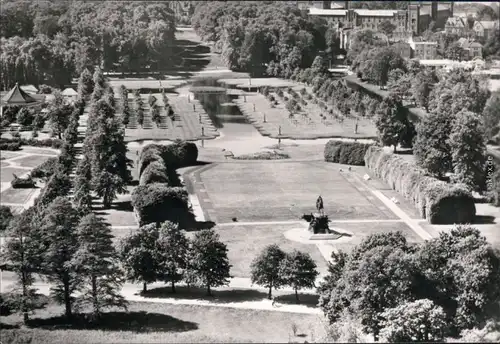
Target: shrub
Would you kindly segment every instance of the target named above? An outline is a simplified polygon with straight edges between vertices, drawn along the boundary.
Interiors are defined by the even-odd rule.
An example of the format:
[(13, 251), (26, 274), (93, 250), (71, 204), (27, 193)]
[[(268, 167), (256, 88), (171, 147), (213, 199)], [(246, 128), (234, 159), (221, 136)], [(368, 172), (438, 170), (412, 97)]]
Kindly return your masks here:
[(154, 183), (169, 183), (167, 169), (162, 161), (154, 161), (147, 165), (147, 166), (142, 172), (140, 179), (140, 185), (144, 185)]
[(16, 189), (17, 188), (33, 188), (37, 185), (36, 184), (29, 174), (26, 178), (20, 178), (13, 174), (14, 178), (15, 179), (11, 181), (11, 186)]
[(33, 146), (38, 147), (49, 147), (58, 149), (61, 148), (64, 141), (59, 139), (47, 139), (41, 140), (21, 138), (12, 138), (14, 139), (1, 138), (0, 141), (0, 145), (2, 145), (2, 147), (6, 144), (16, 144), (20, 146), (25, 145)]
[(464, 184), (448, 184), (432, 177), (428, 176), (420, 169), (415, 165), (394, 154), (384, 153), (380, 147), (370, 146), (366, 152), (365, 159), (365, 164), (377, 176), (384, 180), (390, 187), (399, 192), (406, 198), (412, 201), (419, 210), (420, 214), (432, 224), (455, 224), (472, 223), (476, 214), (476, 210), (473, 197)]
[(0, 143), (0, 150), (13, 151), (15, 151), (20, 150), (21, 144), (18, 142), (15, 142), (11, 143)]
[(262, 152), (251, 154), (242, 155), (233, 157), (233, 159), (240, 160), (277, 160), (288, 159), (291, 157), (286, 153), (284, 153), (276, 151), (264, 151), (266, 152)]
[(188, 202), (188, 193), (184, 188), (178, 187), (168, 187), (166, 184), (154, 183), (153, 184), (141, 185), (135, 188), (132, 194), (132, 203), (136, 215), (139, 221), (140, 226), (150, 223), (159, 223), (169, 221), (176, 223), (180, 223), (189, 211)]
[(364, 166), (365, 164), (364, 158), (367, 150), (371, 145), (369, 144), (364, 144), (356, 142), (348, 142), (332, 140), (325, 145), (324, 155), (325, 161), (330, 162), (352, 165)]
[(163, 159), (161, 154), (161, 150), (158, 145), (154, 144), (149, 144), (151, 145), (148, 145), (143, 148), (139, 157), (139, 176), (141, 176), (146, 167), (151, 163), (156, 161), (163, 162)]
[(183, 141), (178, 140), (169, 145), (163, 145), (151, 144), (143, 148), (140, 157), (140, 172), (141, 174), (150, 162), (157, 161), (159, 156), (162, 158), (166, 167), (170, 169), (175, 169), (192, 165), (196, 163), (198, 156), (198, 150), (195, 143)]
[(47, 160), (38, 166), (33, 169), (30, 174), (32, 178), (38, 178), (47, 179), (49, 178), (57, 171), (58, 167), (58, 158), (56, 157), (52, 157)]

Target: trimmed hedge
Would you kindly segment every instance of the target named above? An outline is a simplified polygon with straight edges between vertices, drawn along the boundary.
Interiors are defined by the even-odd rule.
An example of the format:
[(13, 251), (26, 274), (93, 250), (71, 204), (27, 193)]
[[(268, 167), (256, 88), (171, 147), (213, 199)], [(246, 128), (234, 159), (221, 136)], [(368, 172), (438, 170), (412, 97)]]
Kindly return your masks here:
[(476, 214), (476, 209), (473, 197), (464, 184), (449, 184), (427, 175), (415, 165), (396, 155), (386, 153), (379, 147), (372, 146), (368, 148), (365, 157), (365, 163), (368, 168), (373, 171), (376, 176), (384, 180), (392, 188), (400, 193), (407, 199), (411, 200), (418, 209), (422, 217), (426, 218), (431, 224), (457, 224), (472, 223)]
[(15, 175), (14, 176), (14, 180), (11, 181), (11, 184), (12, 188), (16, 189), (21, 188), (34, 188), (36, 185), (35, 181), (28, 175), (28, 176), (24, 178), (20, 178)]
[(20, 146), (25, 145), (39, 147), (49, 147), (58, 149), (62, 147), (64, 141), (59, 139), (46, 139), (40, 140), (32, 139), (18, 138), (10, 139), (4, 138), (0, 138), (0, 145), (5, 144), (19, 144)]
[(177, 141), (168, 145), (150, 144), (144, 147), (139, 158), (139, 174), (140, 176), (148, 165), (153, 162), (163, 160), (163, 162), (168, 169), (175, 169), (193, 165), (196, 163), (198, 156), (198, 150), (195, 144), (191, 142)]
[(136, 215), (139, 221), (140, 226), (150, 223), (160, 223), (168, 220), (179, 224), (186, 216), (189, 212), (188, 199), (188, 193), (183, 187), (168, 187), (167, 185), (159, 183), (152, 183), (154, 184), (140, 185), (135, 188), (132, 194), (132, 203)]
[(16, 151), (20, 150), (21, 146), (22, 145), (18, 142), (13, 142), (11, 143), (0, 143), (0, 150), (12, 151)]
[(147, 166), (143, 171), (140, 177), (140, 185), (144, 185), (154, 183), (164, 183), (169, 184), (169, 181), (167, 169), (162, 161), (154, 161), (147, 165)]
[(324, 154), (325, 161), (329, 162), (345, 164), (352, 165), (365, 166), (365, 156), (366, 152), (371, 145), (372, 144), (366, 144), (355, 142), (347, 142), (343, 141), (331, 140), (325, 145)]
[(143, 172), (151, 162), (159, 162), (163, 163), (163, 159), (161, 153), (161, 149), (159, 145), (154, 144), (150, 144), (143, 148), (144, 149), (140, 152), (138, 167), (139, 165), (139, 176), (141, 176)]

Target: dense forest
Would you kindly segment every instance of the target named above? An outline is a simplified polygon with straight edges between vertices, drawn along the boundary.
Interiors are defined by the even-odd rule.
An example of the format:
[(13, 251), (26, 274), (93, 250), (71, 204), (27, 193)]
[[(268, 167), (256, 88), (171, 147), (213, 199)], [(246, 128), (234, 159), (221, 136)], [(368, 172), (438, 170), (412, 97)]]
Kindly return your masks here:
[(14, 82), (60, 86), (69, 83), (73, 77), (79, 75), (84, 69), (99, 66), (105, 71), (128, 72), (136, 72), (147, 69), (165, 68), (171, 60), (171, 48), (175, 38), (175, 20), (174, 15), (165, 2), (88, 2), (72, 1), (34, 2), (7, 0), (2, 2), (2, 9), (0, 13), (0, 32), (2, 51), (0, 55), (1, 74), (0, 88), (5, 89), (11, 87)]
[(310, 66), (319, 52), (323, 51), (334, 55), (338, 46), (338, 38), (333, 27), (329, 26), (323, 19), (309, 17), (293, 5), (271, 2), (211, 2), (196, 7), (192, 22), (194, 29), (205, 40), (215, 42), (215, 49), (221, 53), (229, 68), (236, 70), (244, 70), (256, 74), (262, 73), (271, 62), (275, 63), (280, 70), (290, 72), (298, 68), (305, 68)]

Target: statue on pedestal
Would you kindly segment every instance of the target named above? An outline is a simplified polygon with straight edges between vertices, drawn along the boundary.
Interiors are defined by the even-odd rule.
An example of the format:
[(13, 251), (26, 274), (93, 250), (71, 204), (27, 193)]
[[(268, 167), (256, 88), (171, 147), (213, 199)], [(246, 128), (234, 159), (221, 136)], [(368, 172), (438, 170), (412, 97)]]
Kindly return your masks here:
[(329, 226), (329, 221), (328, 216), (324, 214), (324, 207), (323, 200), (321, 196), (319, 196), (316, 202), (316, 208), (318, 212), (314, 214), (307, 215), (303, 215), (302, 219), (304, 219), (310, 223), (309, 227), (309, 231), (311, 231), (315, 234), (327, 234), (331, 233)]

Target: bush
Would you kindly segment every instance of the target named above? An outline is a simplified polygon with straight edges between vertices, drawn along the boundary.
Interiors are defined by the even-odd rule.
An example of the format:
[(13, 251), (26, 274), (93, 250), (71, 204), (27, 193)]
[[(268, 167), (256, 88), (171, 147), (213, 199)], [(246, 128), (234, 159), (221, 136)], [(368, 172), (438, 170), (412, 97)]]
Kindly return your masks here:
[(136, 215), (139, 221), (140, 226), (150, 223), (159, 223), (167, 221), (171, 221), (175, 223), (180, 223), (185, 217), (189, 210), (188, 203), (188, 193), (183, 187), (168, 187), (166, 184), (154, 183), (153, 184), (141, 185), (135, 188), (132, 194), (132, 203)]
[(325, 145), (324, 154), (325, 161), (330, 162), (352, 165), (364, 166), (365, 164), (364, 158), (367, 150), (372, 144), (364, 144), (356, 142), (350, 142), (331, 140)]
[(147, 165), (153, 161), (158, 160), (158, 155), (162, 158), (166, 167), (170, 169), (175, 169), (193, 165), (196, 163), (198, 156), (198, 150), (195, 143), (178, 140), (171, 144), (167, 145), (150, 144), (143, 148), (140, 157), (140, 173), (142, 173)]
[(40, 140), (32, 139), (18, 138), (10, 139), (4, 138), (0, 138), (0, 146), (4, 147), (4, 144), (18, 144), (19, 146), (26, 145), (38, 147), (49, 147), (58, 149), (62, 147), (64, 141), (59, 139), (48, 139)]
[(140, 179), (140, 185), (144, 185), (154, 183), (169, 183), (168, 174), (167, 169), (162, 161), (154, 161), (147, 165), (147, 166), (142, 172)]
[(10, 143), (0, 143), (0, 150), (13, 151), (15, 151), (20, 150), (21, 144), (18, 142), (14, 142)]
[(276, 151), (267, 151), (263, 152), (260, 152), (252, 154), (242, 155), (233, 157), (233, 159), (238, 160), (276, 160), (289, 159), (290, 157), (288, 154)]
[(141, 176), (143, 172), (149, 164), (156, 161), (161, 162), (163, 163), (163, 159), (161, 153), (161, 149), (159, 145), (153, 144), (149, 144), (151, 145), (148, 145), (143, 148), (139, 157), (139, 176)]
[(377, 176), (384, 180), (390, 187), (399, 192), (406, 198), (412, 201), (419, 210), (420, 214), (432, 224), (457, 224), (472, 223), (475, 217), (476, 211), (473, 197), (464, 184), (448, 184), (432, 177), (428, 176), (420, 169), (415, 165), (394, 154), (384, 153), (380, 147), (370, 146), (366, 152), (365, 159), (365, 164)]
[(36, 184), (29, 174), (26, 178), (20, 178), (13, 174), (14, 176), (14, 180), (11, 181), (11, 185), (14, 189), (19, 188), (33, 188), (37, 185)]
[(32, 178), (36, 178), (47, 179), (51, 177), (57, 170), (59, 166), (57, 157), (52, 157), (47, 160), (38, 166), (33, 169), (30, 174)]

